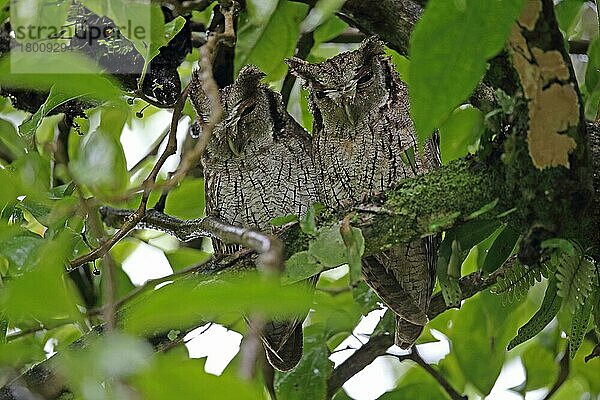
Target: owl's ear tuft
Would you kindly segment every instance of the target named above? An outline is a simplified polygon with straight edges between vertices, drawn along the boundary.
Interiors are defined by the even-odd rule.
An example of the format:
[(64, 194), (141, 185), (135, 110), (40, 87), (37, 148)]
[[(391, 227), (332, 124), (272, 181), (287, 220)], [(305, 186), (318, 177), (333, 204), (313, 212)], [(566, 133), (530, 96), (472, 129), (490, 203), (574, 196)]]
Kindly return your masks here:
[(210, 114), (212, 109), (211, 103), (204, 90), (203, 83), (201, 79), (199, 70), (194, 70), (192, 76), (190, 87), (189, 96), (193, 106), (197, 114), (202, 120), (206, 120)]
[(363, 40), (358, 50), (363, 56), (363, 60), (366, 62), (377, 56), (385, 54), (385, 50), (384, 43), (377, 36), (371, 36)]
[(287, 58), (283, 61), (288, 65), (290, 73), (299, 78), (306, 79), (310, 76), (310, 64), (306, 61), (296, 57), (291, 58)]
[(238, 86), (243, 86), (249, 88), (255, 88), (259, 86), (261, 80), (267, 75), (257, 67), (253, 65), (245, 65), (240, 71), (238, 75), (237, 79), (235, 83)]

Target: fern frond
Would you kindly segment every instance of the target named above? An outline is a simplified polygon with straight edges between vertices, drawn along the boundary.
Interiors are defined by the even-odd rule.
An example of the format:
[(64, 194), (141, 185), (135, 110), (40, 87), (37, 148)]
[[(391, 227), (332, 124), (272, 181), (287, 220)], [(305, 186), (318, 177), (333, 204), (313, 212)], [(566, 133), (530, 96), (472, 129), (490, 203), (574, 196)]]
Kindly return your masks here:
[(573, 360), (577, 352), (588, 329), (589, 322), (592, 312), (593, 305), (597, 302), (598, 291), (597, 286), (592, 295), (587, 297), (583, 305), (578, 304), (572, 317), (569, 338), (569, 344), (570, 356)]
[(542, 276), (547, 277), (546, 265), (539, 264), (530, 268), (516, 261), (513, 266), (505, 272), (503, 276), (498, 278), (497, 282), (491, 291), (496, 294), (503, 296), (501, 300), (505, 303), (510, 303), (517, 301), (526, 296), (529, 290), (537, 282), (541, 282)]
[(530, 339), (536, 335), (548, 325), (558, 312), (561, 306), (562, 298), (557, 293), (557, 283), (556, 279), (550, 279), (545, 294), (541, 307), (528, 322), (519, 329), (516, 337), (511, 340), (507, 348), (509, 350)]
[(556, 273), (557, 281), (558, 293), (563, 299), (565, 305), (572, 315), (578, 307), (582, 306), (589, 295), (591, 291), (593, 278), (595, 270), (593, 261), (581, 254), (570, 255), (563, 253), (552, 258), (550, 262), (556, 267), (557, 275)]

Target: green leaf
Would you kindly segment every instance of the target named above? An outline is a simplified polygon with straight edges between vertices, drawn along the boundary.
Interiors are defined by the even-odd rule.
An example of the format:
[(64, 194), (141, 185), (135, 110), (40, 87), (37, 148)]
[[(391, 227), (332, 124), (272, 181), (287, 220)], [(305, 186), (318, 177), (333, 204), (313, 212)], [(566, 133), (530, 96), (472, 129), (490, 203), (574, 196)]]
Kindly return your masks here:
[(512, 339), (508, 345), (507, 350), (511, 350), (518, 345), (532, 338), (545, 328), (556, 315), (560, 307), (562, 299), (558, 296), (556, 279), (550, 279), (548, 284), (542, 304), (540, 308), (529, 321), (518, 330), (517, 336)]
[(443, 164), (446, 164), (455, 159), (461, 158), (476, 150), (475, 146), (484, 131), (484, 117), (481, 111), (471, 106), (464, 106), (454, 110), (450, 116), (440, 128), (440, 148)]
[(410, 50), (411, 64), (409, 74), (409, 81), (411, 101), (411, 112), (420, 142), (424, 142), (436, 128), (442, 125), (456, 107), (460, 105), (472, 92), (485, 73), (487, 60), (501, 51), (513, 25), (522, 8), (523, 0), (500, 0), (492, 2), (484, 2), (477, 0), (448, 1), (444, 0), (430, 0), (411, 37)]
[(530, 288), (542, 280), (542, 276), (547, 276), (547, 270), (545, 265), (539, 264), (532, 267), (528, 267), (517, 261), (516, 260), (512, 267), (505, 271), (503, 276), (499, 277), (494, 287), (491, 289), (492, 293), (503, 296), (503, 303), (511, 303), (517, 301), (526, 296)]
[(126, 187), (128, 179), (125, 156), (123, 149), (118, 139), (106, 131), (99, 129), (87, 134), (81, 142), (79, 151), (75, 158), (69, 163), (69, 169), (78, 182), (85, 185), (98, 194), (112, 194), (117, 193)]
[(600, 99), (600, 39), (596, 38), (591, 43), (588, 49), (588, 60), (585, 77), (585, 88), (587, 92), (585, 110), (586, 118), (590, 120), (595, 120), (598, 114)]
[(203, 320), (224, 313), (241, 313), (246, 314), (259, 313), (267, 317), (278, 317), (295, 315), (305, 313), (312, 301), (308, 291), (299, 285), (281, 287), (279, 280), (266, 280), (256, 275), (249, 274), (241, 278), (233, 279), (229, 282), (200, 282), (190, 279), (182, 279), (141, 296), (122, 311), (124, 315), (123, 319), (126, 330), (137, 333), (150, 332), (159, 329), (176, 329), (188, 327)]
[(24, 155), (25, 151), (26, 145), (22, 139), (18, 134), (13, 124), (5, 120), (0, 118), (0, 142), (12, 153), (13, 157), (17, 158)]
[(555, 380), (558, 373), (558, 366), (555, 360), (555, 355), (543, 346), (537, 345), (526, 348), (521, 357), (526, 374), (525, 386), (525, 390), (529, 391), (550, 386)]
[(490, 247), (484, 260), (482, 270), (487, 273), (491, 273), (501, 266), (508, 258), (511, 255), (520, 236), (518, 232), (514, 230), (509, 226), (505, 226), (493, 243), (491, 247)]
[(270, 223), (272, 226), (279, 227), (292, 222), (298, 221), (298, 216), (297, 216), (293, 214), (289, 214), (291, 215), (282, 216), (271, 219)]
[(285, 262), (285, 270), (281, 278), (282, 284), (287, 285), (304, 280), (321, 272), (324, 267), (307, 251), (303, 251), (293, 255), (287, 260)]
[(74, 346), (61, 353), (60, 357), (55, 364), (62, 375), (68, 379), (70, 389), (74, 391), (77, 398), (103, 398), (107, 399), (126, 398), (123, 394), (119, 394), (120, 386), (117, 382), (122, 381), (146, 369), (152, 353), (152, 349), (148, 342), (140, 339), (113, 332), (101, 336), (87, 335), (85, 341), (85, 346)]
[(593, 261), (586, 257), (579, 254), (572, 256), (563, 253), (563, 254), (554, 257), (551, 262), (557, 268), (557, 280), (558, 294), (562, 298), (565, 305), (572, 314), (578, 306), (583, 305), (585, 300), (589, 295), (592, 289), (592, 283), (595, 270)]
[(568, 240), (560, 238), (554, 238), (550, 239), (544, 240), (541, 244), (542, 249), (558, 249), (570, 256), (573, 256), (577, 254), (577, 250), (572, 242)]
[(327, 381), (333, 369), (332, 362), (328, 359), (329, 353), (322, 327), (311, 325), (305, 329), (304, 342), (304, 354), (297, 367), (287, 373), (277, 373), (275, 381), (275, 388), (278, 398), (289, 400), (303, 400), (307, 399), (322, 400), (326, 399)]
[(347, 0), (318, 0), (314, 7), (311, 10), (300, 26), (300, 30), (303, 32), (312, 32), (333, 16), (333, 14), (340, 10), (346, 1)]
[(236, 75), (243, 66), (249, 64), (257, 65), (267, 75), (266, 80), (270, 82), (277, 81), (284, 77), (287, 67), (283, 60), (287, 57), (293, 56), (296, 44), (300, 31), (299, 24), (303, 20), (308, 8), (306, 5), (291, 2), (284, 0), (247, 0), (246, 5), (246, 11), (240, 14), (235, 51), (234, 69)]
[(320, 203), (315, 203), (310, 205), (305, 215), (301, 218), (299, 222), (301, 228), (303, 232), (311, 236), (316, 236), (317, 234), (316, 218), (325, 207)]
[(451, 341), (452, 355), (456, 358), (457, 364), (466, 380), (476, 387), (484, 397), (490, 392), (499, 375), (506, 358), (505, 347), (513, 333), (513, 326), (522, 318), (518, 307), (509, 308), (502, 306), (499, 299), (490, 293), (482, 292), (475, 298), (466, 301), (452, 320), (452, 326), (449, 330), (448, 335)]
[(83, 97), (106, 101), (111, 101), (122, 106), (127, 107), (121, 96), (119, 86), (113, 79), (106, 75), (102, 75), (102, 72), (96, 64), (83, 56), (76, 53), (21, 53), (17, 51), (11, 51), (11, 56), (0, 59), (0, 84), (4, 87), (22, 87), (34, 89), (41, 91), (53, 91), (69, 98)]
[(386, 393), (379, 398), (379, 400), (405, 400), (409, 399), (414, 400), (445, 400), (449, 398), (447, 396), (440, 387), (439, 384), (431, 382), (432, 383), (415, 383), (403, 385), (396, 390)]
[(44, 243), (43, 239), (38, 235), (18, 227), (7, 227), (9, 233), (4, 240), (0, 240), (0, 255), (4, 256), (9, 261), (9, 271), (13, 274), (17, 274), (23, 272), (28, 257)]
[(348, 263), (347, 250), (340, 232), (341, 224), (334, 225), (322, 228), (318, 233), (317, 238), (309, 243), (309, 252), (315, 259), (326, 267), (334, 267)]
[(366, 316), (370, 311), (381, 308), (380, 305), (381, 301), (377, 294), (373, 291), (371, 287), (363, 281), (361, 281), (356, 285), (352, 287), (352, 294), (355, 302), (362, 307), (363, 312)]
[(336, 16), (332, 16), (315, 30), (313, 34), (315, 45), (316, 46), (321, 43), (326, 42), (338, 36), (348, 28), (348, 24)]
[(594, 286), (594, 290), (590, 295), (586, 296), (583, 304), (578, 304), (575, 309), (572, 317), (569, 338), (569, 347), (571, 359), (574, 359), (580, 347), (584, 337), (588, 330), (589, 321), (592, 314), (593, 305), (598, 304), (598, 299), (600, 295), (600, 291), (597, 286)]
[(186, 358), (174, 353), (157, 354), (150, 360), (149, 367), (130, 381), (144, 399), (151, 400), (188, 399), (201, 398), (205, 400), (237, 399), (242, 400), (253, 400), (265, 398), (260, 387), (249, 382), (240, 379), (227, 372), (218, 377), (204, 372), (203, 361)]
[(65, 319), (75, 320), (80, 316), (76, 305), (78, 299), (65, 273), (65, 264), (72, 253), (74, 244), (70, 235), (63, 234), (53, 240), (45, 240), (41, 248), (35, 253), (35, 257), (29, 257), (25, 267), (27, 271), (23, 275), (10, 280), (0, 294), (0, 304), (6, 315), (13, 322), (21, 321), (32, 318), (42, 322), (51, 322), (56, 319)]
[(559, 24), (560, 29), (566, 34), (566, 38), (569, 38), (574, 29), (577, 22), (577, 18), (580, 14), (582, 7), (585, 3), (585, 0), (563, 0), (555, 6), (555, 12), (556, 18)]
[(35, 113), (32, 115), (19, 126), (19, 133), (23, 139), (27, 144), (28, 148), (32, 149), (34, 144), (33, 141), (35, 132), (40, 125), (42, 120), (46, 116), (57, 107), (74, 98), (57, 92), (54, 86), (50, 89), (50, 92), (46, 100)]
[(438, 251), (438, 257), (436, 270), (437, 274), (445, 301), (448, 306), (458, 306), (461, 300), (462, 296), (458, 283), (461, 276), (461, 267), (468, 255), (471, 248), (487, 238), (495, 232), (499, 225), (499, 222), (492, 220), (474, 220), (466, 223), (451, 230), (446, 233)]
[(200, 250), (188, 247), (181, 247), (176, 250), (165, 254), (174, 272), (176, 272), (192, 266), (193, 265), (198, 265), (203, 262), (211, 258), (211, 254)]
[(361, 280), (362, 276), (361, 272), (362, 262), (362, 257), (365, 247), (365, 241), (361, 230), (350, 226), (349, 221), (345, 219), (340, 228), (340, 233), (342, 237), (344, 245), (346, 246), (347, 262), (350, 268), (349, 275), (350, 281), (350, 285), (354, 285)]
[(165, 205), (165, 213), (183, 219), (192, 219), (204, 217), (205, 200), (204, 185), (204, 180), (197, 178), (186, 178), (174, 189), (170, 192)]

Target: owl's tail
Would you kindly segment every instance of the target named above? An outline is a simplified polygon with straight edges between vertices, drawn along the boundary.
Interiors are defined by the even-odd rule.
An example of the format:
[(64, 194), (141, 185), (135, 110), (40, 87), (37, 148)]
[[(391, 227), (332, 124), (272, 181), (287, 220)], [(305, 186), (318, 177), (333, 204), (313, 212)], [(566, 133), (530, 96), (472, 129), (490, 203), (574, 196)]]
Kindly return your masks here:
[[(267, 359), (274, 368), (281, 371), (287, 371), (292, 369), (299, 363), (302, 356), (303, 348), (303, 337), (302, 324), (308, 313), (308, 308), (305, 314), (291, 320), (273, 320), (268, 322), (263, 329), (263, 335), (262, 339), (266, 354)], [(306, 285), (307, 290), (312, 294), (320, 275), (316, 275), (298, 284)]]
[(299, 362), (302, 356), (303, 346), (303, 340), (302, 321), (272, 321), (267, 324), (263, 337), (263, 344), (267, 359), (274, 368), (281, 371), (287, 371), (293, 369)]
[(396, 319), (395, 344), (403, 349), (409, 349), (415, 342), (423, 331), (424, 326), (420, 325), (414, 324), (402, 318), (397, 316)]

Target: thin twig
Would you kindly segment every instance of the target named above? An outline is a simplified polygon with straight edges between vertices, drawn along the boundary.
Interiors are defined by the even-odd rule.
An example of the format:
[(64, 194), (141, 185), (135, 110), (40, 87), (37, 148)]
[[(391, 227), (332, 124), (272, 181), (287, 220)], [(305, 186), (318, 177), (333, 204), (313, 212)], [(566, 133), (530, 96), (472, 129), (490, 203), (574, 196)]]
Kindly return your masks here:
[(460, 395), (440, 373), (422, 359), (418, 352), (417, 348), (413, 346), (412, 352), (407, 355), (407, 358), (413, 361), (423, 368), (426, 372), (430, 374), (440, 385), (445, 390), (452, 400), (467, 400), (469, 397)]

